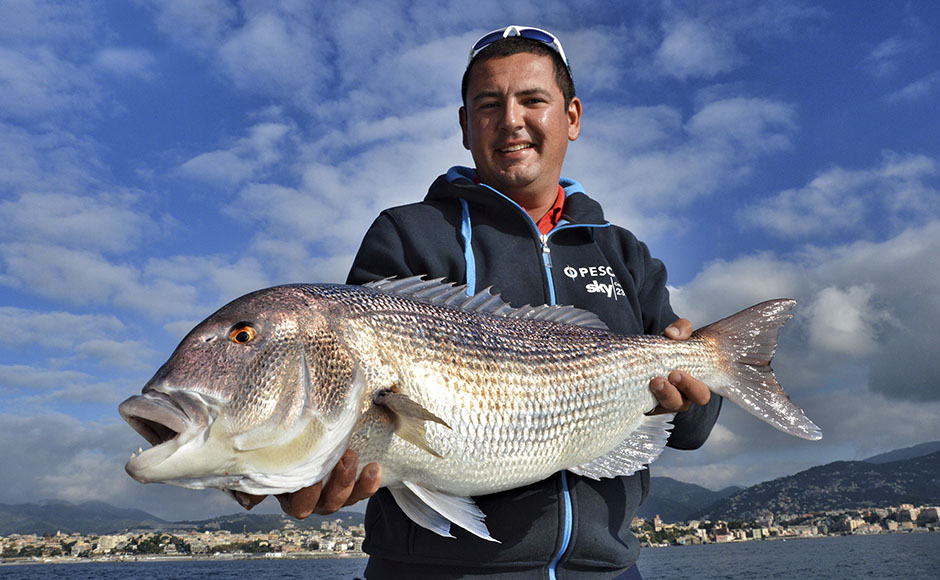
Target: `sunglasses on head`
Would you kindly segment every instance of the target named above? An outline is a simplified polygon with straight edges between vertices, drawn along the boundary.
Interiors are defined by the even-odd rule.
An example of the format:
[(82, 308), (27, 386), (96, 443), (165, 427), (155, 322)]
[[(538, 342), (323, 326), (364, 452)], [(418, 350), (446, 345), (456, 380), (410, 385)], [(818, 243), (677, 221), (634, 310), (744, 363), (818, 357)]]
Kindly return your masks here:
[(553, 48), (561, 57), (566, 66), (568, 66), (568, 61), (564, 51), (560, 42), (554, 35), (542, 29), (531, 27), (511, 25), (510, 26), (492, 31), (481, 37), (471, 48), (467, 66), (481, 51), (494, 42), (503, 38), (518, 36), (524, 38), (541, 42)]

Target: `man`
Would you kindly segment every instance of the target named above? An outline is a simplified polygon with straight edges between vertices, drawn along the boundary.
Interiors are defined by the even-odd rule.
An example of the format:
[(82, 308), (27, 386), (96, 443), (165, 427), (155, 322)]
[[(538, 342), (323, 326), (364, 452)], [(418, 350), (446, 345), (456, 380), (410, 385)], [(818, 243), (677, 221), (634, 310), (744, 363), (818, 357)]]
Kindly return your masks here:
[[(576, 95), (562, 46), (554, 36), (540, 29), (512, 26), (487, 34), (474, 45), (462, 85), (463, 105), (458, 112), (464, 146), (471, 151), (476, 169), (454, 167), (434, 182), (423, 202), (384, 211), (368, 230), (347, 281), (356, 284), (387, 277), (421, 275), (468, 284), (471, 293), (490, 286), (512, 305), (570, 304), (593, 311), (615, 332), (657, 334), (683, 340), (691, 334), (691, 323), (676, 317), (669, 304), (665, 269), (630, 232), (605, 222), (601, 209), (575, 181), (559, 178), (568, 144), (579, 136), (582, 105)], [(486, 515), (487, 528), (501, 543), (486, 542), (453, 527), (455, 539), (442, 537), (420, 527), (403, 514), (386, 489), (371, 498), (366, 517), (367, 578), (639, 578), (635, 565), (640, 545), (628, 528), (637, 508), (648, 492), (649, 476), (646, 470), (633, 476), (593, 481), (564, 471), (533, 485), (473, 499)], [(669, 445), (682, 449), (698, 448), (708, 436), (720, 409), (720, 397), (710, 398), (707, 386), (679, 370), (650, 382), (661, 412), (678, 412)], [(325, 486), (317, 485), (281, 498), (285, 511), (296, 516), (328, 512), (373, 494), (380, 483), (380, 467), (371, 463), (356, 482), (356, 456), (349, 451)]]

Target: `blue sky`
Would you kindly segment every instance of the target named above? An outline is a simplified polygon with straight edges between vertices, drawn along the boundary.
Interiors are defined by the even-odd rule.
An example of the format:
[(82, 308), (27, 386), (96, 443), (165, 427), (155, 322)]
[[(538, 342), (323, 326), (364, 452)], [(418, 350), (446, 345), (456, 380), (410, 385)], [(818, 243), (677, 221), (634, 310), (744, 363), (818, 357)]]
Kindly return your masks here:
[(458, 134), (459, 83), (470, 44), (483, 33), (506, 24), (530, 24), (557, 32), (566, 47), (584, 109), (581, 137), (569, 149), (564, 172), (604, 204), (609, 219), (634, 231), (668, 266), (675, 310), (700, 325), (770, 297), (798, 298), (798, 314), (785, 328), (774, 367), (789, 394), (825, 432), (821, 442), (790, 439), (727, 405), (709, 442), (699, 452), (667, 452), (652, 471), (714, 488), (756, 483), (828, 461), (860, 458), (940, 437), (940, 384), (933, 367), (940, 344), (940, 148), (940, 7), (934, 2), (512, 2), (479, 0), (470, 19), (466, 2), (242, 2), (211, 0), (56, 2), (0, 0), (0, 329), (0, 503), (99, 499), (177, 520), (237, 511), (221, 493), (139, 485), (123, 473), (123, 462), (143, 441), (118, 418), (116, 404), (142, 387), (190, 327), (226, 302), (251, 290), (279, 283), (342, 281), (365, 229), (382, 208), (421, 199), (433, 179), (453, 164), (472, 165)]

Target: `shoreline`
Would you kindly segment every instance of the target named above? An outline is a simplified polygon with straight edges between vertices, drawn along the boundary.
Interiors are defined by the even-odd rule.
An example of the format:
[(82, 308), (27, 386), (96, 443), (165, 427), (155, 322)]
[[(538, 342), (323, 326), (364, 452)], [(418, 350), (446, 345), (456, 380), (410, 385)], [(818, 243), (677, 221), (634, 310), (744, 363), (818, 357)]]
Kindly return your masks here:
[(7, 558), (0, 560), (0, 566), (60, 564), (73, 564), (92, 563), (96, 564), (113, 563), (182, 562), (211, 561), (274, 560), (311, 560), (334, 559), (364, 559), (369, 556), (362, 552), (337, 553), (304, 551), (284, 553), (280, 552), (272, 552), (255, 554), (241, 553), (228, 553), (213, 555), (138, 555), (100, 556), (85, 558), (66, 556), (43, 558), (38, 557), (16, 558)]
[[(248, 553), (222, 553), (210, 555), (137, 555), (97, 556), (85, 558), (71, 556), (11, 558), (0, 559), (0, 567), (26, 565), (69, 564), (86, 564), (168, 562), (258, 561), (285, 560), (363, 559), (368, 558), (368, 554), (360, 551), (342, 552), (326, 552), (298, 551), (296, 552), (270, 552), (254, 554)], [(854, 536), (917, 535), (925, 533), (940, 533), (925, 529), (872, 533), (780, 536), (757, 539), (732, 540), (725, 542), (706, 542), (693, 545), (719, 545), (739, 543), (809, 540), (838, 537)], [(643, 549), (671, 547), (684, 547), (691, 544), (642, 544)]]

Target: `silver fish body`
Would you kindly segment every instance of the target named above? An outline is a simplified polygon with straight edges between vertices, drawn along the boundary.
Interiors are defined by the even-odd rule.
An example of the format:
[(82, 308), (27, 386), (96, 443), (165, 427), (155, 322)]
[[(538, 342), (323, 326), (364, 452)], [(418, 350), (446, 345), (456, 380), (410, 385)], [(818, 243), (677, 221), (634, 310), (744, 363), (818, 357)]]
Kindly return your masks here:
[(666, 443), (669, 416), (645, 416), (657, 404), (648, 387), (651, 378), (681, 368), (770, 424), (796, 436), (817, 440), (822, 434), (786, 396), (769, 367), (780, 326), (789, 318), (794, 300), (768, 301), (704, 328), (684, 342), (652, 336), (624, 336), (609, 332), (593, 315), (568, 307), (510, 307), (486, 291), (470, 297), (463, 288), (433, 281), (389, 280), (366, 287), (331, 285), (293, 285), (267, 289), (234, 300), (195, 328), (140, 394), (120, 404), (120, 413), (154, 447), (130, 459), (126, 471), (141, 482), (161, 481), (196, 488), (212, 487), (255, 494), (290, 492), (324, 479), (347, 447), (358, 451), (361, 466), (376, 460), (382, 467), (382, 480), (411, 519), (442, 535), (448, 535), (451, 522), (492, 541), (471, 497), (526, 485), (565, 468), (595, 478), (633, 473), (655, 459)]

